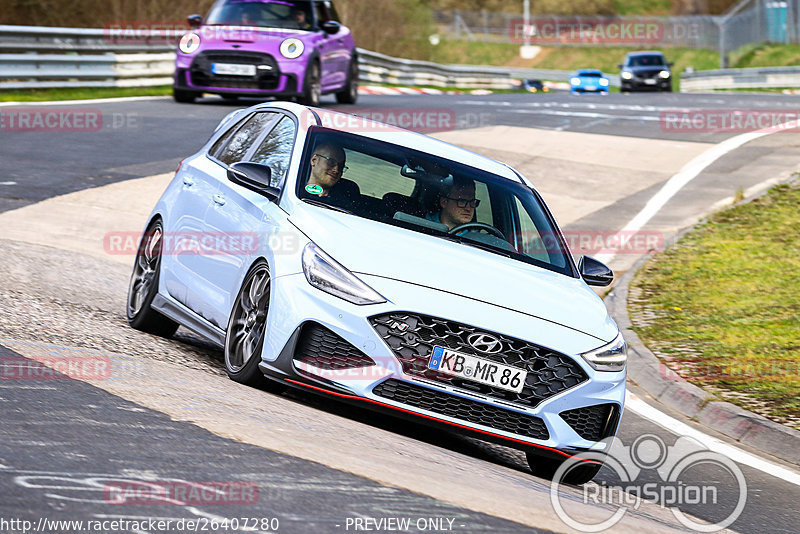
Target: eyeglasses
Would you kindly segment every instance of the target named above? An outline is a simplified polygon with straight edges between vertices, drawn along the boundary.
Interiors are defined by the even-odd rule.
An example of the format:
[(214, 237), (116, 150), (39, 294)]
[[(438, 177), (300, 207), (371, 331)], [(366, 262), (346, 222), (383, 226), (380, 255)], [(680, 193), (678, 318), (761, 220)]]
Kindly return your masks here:
[(325, 159), (328, 165), (332, 167), (336, 166), (340, 169), (343, 175), (349, 168), (343, 163), (345, 162), (340, 162), (334, 158), (315, 153), (314, 155), (319, 157)]
[(469, 206), (473, 208), (477, 208), (480, 204), (480, 200), (475, 198), (471, 199), (454, 198), (448, 197), (443, 197), (456, 202), (459, 208), (463, 208)]

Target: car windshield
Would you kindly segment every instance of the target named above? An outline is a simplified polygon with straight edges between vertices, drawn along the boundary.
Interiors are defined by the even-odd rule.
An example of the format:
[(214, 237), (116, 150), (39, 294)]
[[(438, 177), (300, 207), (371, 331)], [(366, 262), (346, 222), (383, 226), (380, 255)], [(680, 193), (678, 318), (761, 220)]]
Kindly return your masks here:
[(586, 77), (601, 77), (601, 73), (592, 71), (579, 71), (577, 76)]
[(209, 14), (205, 23), (207, 25), (236, 25), (290, 29), (310, 30), (312, 26), (312, 17), (311, 2), (299, 0), (221, 0), (214, 5)]
[(652, 54), (648, 55), (631, 56), (629, 59), (628, 65), (633, 67), (644, 66), (661, 66), (665, 65), (665, 61), (663, 56), (658, 54)]
[(573, 266), (560, 233), (538, 195), (525, 185), (461, 163), (386, 142), (315, 126), (311, 128), (297, 185), (296, 193), (300, 199), (318, 207), (342, 211), (363, 218), (448, 240), (574, 277)]

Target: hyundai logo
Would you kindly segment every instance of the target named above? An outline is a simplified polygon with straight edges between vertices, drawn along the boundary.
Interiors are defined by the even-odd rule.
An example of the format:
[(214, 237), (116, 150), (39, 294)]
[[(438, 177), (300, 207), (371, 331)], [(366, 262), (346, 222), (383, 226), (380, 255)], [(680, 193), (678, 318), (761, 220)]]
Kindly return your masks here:
[(495, 337), (488, 334), (480, 334), (476, 333), (469, 336), (467, 340), (470, 345), (477, 351), (489, 354), (497, 353), (501, 351), (503, 346), (501, 341)]

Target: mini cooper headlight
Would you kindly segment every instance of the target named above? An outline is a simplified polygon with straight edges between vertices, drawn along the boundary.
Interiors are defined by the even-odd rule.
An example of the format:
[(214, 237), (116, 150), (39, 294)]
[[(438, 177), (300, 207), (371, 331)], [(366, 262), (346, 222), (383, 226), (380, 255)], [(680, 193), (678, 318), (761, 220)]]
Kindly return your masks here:
[(581, 83), (580, 78), (576, 77), (574, 77), (570, 79), (570, 83), (573, 85), (578, 85)]
[(662, 78), (666, 78), (665, 79), (670, 77), (670, 72), (665, 70), (663, 70), (659, 72), (659, 76)]
[(582, 354), (582, 356), (589, 364), (593, 368), (598, 371), (620, 371), (625, 368), (627, 360), (627, 345), (620, 332), (612, 342), (597, 349)]
[(288, 59), (294, 59), (302, 55), (304, 51), (304, 45), (302, 41), (296, 38), (288, 38), (281, 43), (280, 47), (280, 51), (283, 56)]
[(605, 87), (609, 85), (609, 80), (603, 78), (599, 80), (599, 85)]
[(626, 71), (622, 71), (620, 75), (622, 79), (630, 80), (633, 76), (632, 73)]
[(318, 289), (357, 305), (378, 304), (387, 300), (328, 255), (313, 243), (309, 243), (305, 248), (302, 255), (302, 263), (307, 282)]
[(199, 48), (201, 43), (200, 36), (195, 33), (188, 33), (183, 36), (180, 41), (179, 48), (180, 51), (185, 54), (190, 54), (194, 52)]

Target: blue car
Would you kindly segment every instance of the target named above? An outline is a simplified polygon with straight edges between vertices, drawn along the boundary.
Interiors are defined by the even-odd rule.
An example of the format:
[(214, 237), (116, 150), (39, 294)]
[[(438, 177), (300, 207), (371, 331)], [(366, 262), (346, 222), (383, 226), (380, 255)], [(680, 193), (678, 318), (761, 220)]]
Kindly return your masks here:
[[(237, 382), (294, 388), (525, 450), (535, 473), (550, 477), (565, 460), (587, 449), (607, 446), (602, 440), (616, 434), (625, 401), (626, 344), (600, 298), (589, 286), (607, 286), (614, 278), (609, 268), (586, 256), (576, 264), (550, 211), (528, 180), (506, 165), (426, 136), (340, 113), (278, 101), (231, 112), (200, 151), (185, 159), (151, 214), (137, 254), (127, 301), (127, 317), (131, 327), (168, 337), (182, 324), (221, 348), (228, 376)], [(580, 484), (592, 478), (601, 464), (589, 461), (564, 481)]]
[(609, 81), (607, 77), (603, 75), (602, 71), (595, 69), (580, 69), (573, 74), (570, 78), (570, 89), (573, 94), (585, 92), (593, 92), (608, 93), (609, 89)]

